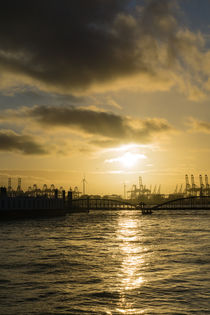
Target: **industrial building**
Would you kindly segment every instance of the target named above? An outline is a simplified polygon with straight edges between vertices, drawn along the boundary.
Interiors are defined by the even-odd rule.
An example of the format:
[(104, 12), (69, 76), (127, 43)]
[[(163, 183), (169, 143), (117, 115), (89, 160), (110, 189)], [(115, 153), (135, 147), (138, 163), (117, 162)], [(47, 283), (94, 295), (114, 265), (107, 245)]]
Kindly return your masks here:
[(127, 191), (126, 199), (130, 200), (134, 202), (142, 202), (151, 204), (155, 204), (170, 200), (187, 197), (194, 196), (210, 196), (210, 186), (208, 182), (208, 175), (204, 175), (204, 181), (202, 175), (199, 175), (198, 185), (195, 181), (194, 175), (191, 175), (191, 181), (189, 181), (189, 176), (185, 174), (185, 185), (181, 184), (182, 185), (176, 185), (175, 189), (172, 193), (168, 194), (161, 194), (161, 185), (155, 185), (152, 190), (152, 186), (147, 187), (147, 186), (143, 184), (141, 175), (139, 179), (138, 185), (133, 184), (131, 190)]

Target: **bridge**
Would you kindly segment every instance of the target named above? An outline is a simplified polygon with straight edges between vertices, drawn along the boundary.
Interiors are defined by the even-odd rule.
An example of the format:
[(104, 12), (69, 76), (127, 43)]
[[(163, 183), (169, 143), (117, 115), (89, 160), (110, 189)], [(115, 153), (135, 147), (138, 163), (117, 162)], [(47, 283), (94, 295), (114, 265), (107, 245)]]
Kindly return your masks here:
[(191, 196), (189, 197), (184, 198), (180, 198), (173, 200), (167, 201), (163, 203), (152, 206), (146, 205), (142, 207), (142, 214), (144, 211), (149, 213), (154, 211), (165, 210), (210, 210), (210, 196)]
[(150, 214), (157, 211), (164, 210), (210, 210), (210, 196), (189, 196), (191, 197), (180, 198), (164, 202), (160, 204), (155, 205), (148, 205), (141, 203), (137, 205), (124, 200), (120, 200), (100, 198), (93, 198), (88, 197), (84, 198), (72, 199), (72, 207), (73, 211), (78, 211), (101, 210), (133, 210), (138, 209), (142, 211), (142, 214)]
[(136, 209), (136, 205), (135, 205), (123, 200), (108, 199), (102, 198), (93, 198), (86, 197), (88, 198), (84, 198), (72, 199), (72, 209), (79, 210), (125, 210), (129, 210)]

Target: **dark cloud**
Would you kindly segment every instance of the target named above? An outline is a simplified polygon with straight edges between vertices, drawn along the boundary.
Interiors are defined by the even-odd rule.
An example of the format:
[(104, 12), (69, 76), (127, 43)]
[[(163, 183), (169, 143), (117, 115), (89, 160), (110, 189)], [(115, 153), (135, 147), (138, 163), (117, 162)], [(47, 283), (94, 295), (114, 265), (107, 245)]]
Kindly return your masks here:
[[(152, 76), (158, 76), (160, 71), (160, 63), (158, 55), (159, 45), (164, 42), (168, 47), (168, 52), (164, 66), (168, 65), (168, 59), (177, 54), (178, 41), (176, 37), (177, 25), (172, 13), (172, 5), (173, 1), (163, 0), (150, 1), (149, 5), (140, 10), (132, 7), (130, 0), (79, 0), (75, 1), (63, 0), (42, 0), (32, 1), (24, 0), (14, 1), (8, 0), (1, 3), (0, 20), (0, 70), (25, 75), (53, 88), (67, 91), (84, 90), (92, 85), (109, 81), (139, 73), (148, 73)], [(144, 0), (134, 1), (139, 4), (143, 4)]]
[(126, 117), (114, 114), (110, 112), (101, 112), (90, 110), (73, 107), (51, 107), (37, 106), (31, 109), (26, 109), (20, 114), (26, 117), (30, 117), (43, 126), (51, 129), (55, 127), (63, 127), (80, 130), (96, 138), (90, 141), (94, 144), (102, 146), (108, 146), (117, 143), (123, 143), (131, 141), (138, 142), (149, 142), (157, 134), (170, 132), (173, 128), (168, 123), (168, 122), (162, 119), (157, 119), (133, 120)]
[(56, 0), (34, 1), (30, 3), (25, 0), (21, 0), (17, 2), (11, 1), (6, 2), (1, 6), (0, 19), (0, 62), (1, 68), (5, 68), (9, 71), (25, 74), (33, 78), (48, 84), (68, 88), (87, 87), (91, 82), (103, 81), (121, 73), (126, 72), (134, 66), (128, 64), (128, 60), (124, 63), (126, 57), (132, 65), (132, 56), (129, 57), (132, 48), (127, 45), (129, 40), (123, 40), (114, 31), (113, 24), (117, 16), (120, 12), (125, 12), (125, 8), (128, 1), (122, 0), (96, 0), (60, 1)]
[(27, 155), (40, 155), (47, 154), (47, 153), (43, 146), (35, 141), (33, 138), (26, 135), (19, 135), (13, 132), (9, 131), (0, 130), (0, 151), (13, 152), (18, 152)]
[(81, 109), (74, 107), (53, 107), (37, 106), (31, 109), (26, 110), (26, 115), (31, 117), (38, 122), (43, 126), (52, 127), (63, 127), (76, 128), (81, 130), (86, 133), (98, 135), (108, 137), (121, 137), (125, 136), (124, 119), (120, 116), (116, 115), (112, 113)]

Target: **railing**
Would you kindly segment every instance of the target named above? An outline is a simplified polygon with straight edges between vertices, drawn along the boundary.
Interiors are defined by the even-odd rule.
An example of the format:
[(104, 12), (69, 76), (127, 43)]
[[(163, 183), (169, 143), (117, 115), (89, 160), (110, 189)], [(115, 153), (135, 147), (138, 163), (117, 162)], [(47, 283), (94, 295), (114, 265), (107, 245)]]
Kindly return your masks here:
[(97, 210), (121, 210), (136, 209), (136, 206), (127, 202), (119, 200), (107, 199), (96, 199), (88, 198), (85, 198), (81, 199), (73, 199), (72, 202), (72, 208), (78, 209)]

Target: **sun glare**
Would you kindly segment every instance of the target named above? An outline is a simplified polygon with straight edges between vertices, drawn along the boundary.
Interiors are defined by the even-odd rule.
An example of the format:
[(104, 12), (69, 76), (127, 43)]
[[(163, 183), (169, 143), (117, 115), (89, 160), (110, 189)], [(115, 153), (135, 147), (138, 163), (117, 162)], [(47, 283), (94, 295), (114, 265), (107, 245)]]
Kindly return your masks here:
[(127, 152), (123, 154), (123, 155), (116, 158), (111, 159), (104, 161), (108, 163), (120, 162), (121, 165), (126, 168), (130, 168), (135, 166), (139, 160), (146, 159), (146, 156), (144, 154), (140, 154), (128, 152)]
[(131, 167), (135, 165), (139, 158), (140, 157), (136, 154), (130, 153), (131, 152), (127, 152), (121, 157), (121, 161), (120, 161), (124, 167)]

